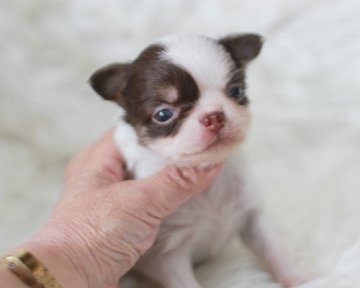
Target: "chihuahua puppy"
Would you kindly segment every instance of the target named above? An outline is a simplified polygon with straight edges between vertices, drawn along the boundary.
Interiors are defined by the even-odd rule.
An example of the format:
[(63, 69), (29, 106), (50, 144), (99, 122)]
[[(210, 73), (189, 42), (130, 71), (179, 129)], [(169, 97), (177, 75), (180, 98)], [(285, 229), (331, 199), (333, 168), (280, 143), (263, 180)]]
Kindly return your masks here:
[(201, 288), (193, 273), (193, 265), (216, 255), (228, 242), (233, 235), (239, 235), (243, 240), (264, 262), (274, 278), (286, 287), (291, 287), (299, 282), (299, 278), (290, 270), (286, 260), (273, 242), (263, 216), (257, 207), (253, 191), (247, 184), (242, 166), (241, 153), (235, 153), (236, 149), (245, 139), (250, 122), (249, 101), (246, 94), (245, 72), (247, 66), (260, 52), (262, 45), (262, 38), (255, 34), (239, 34), (226, 37), (218, 40), (199, 35), (177, 35), (164, 38), (149, 46), (131, 63), (119, 63), (109, 65), (95, 72), (90, 79), (90, 83), (94, 90), (105, 99), (115, 102), (121, 109), (114, 138), (127, 162), (127, 169), (135, 179), (147, 177), (167, 165), (212, 167), (216, 163), (225, 162), (223, 171), (209, 190), (187, 202), (176, 212), (168, 217), (162, 224), (154, 245), (137, 263), (135, 269), (167, 288)]

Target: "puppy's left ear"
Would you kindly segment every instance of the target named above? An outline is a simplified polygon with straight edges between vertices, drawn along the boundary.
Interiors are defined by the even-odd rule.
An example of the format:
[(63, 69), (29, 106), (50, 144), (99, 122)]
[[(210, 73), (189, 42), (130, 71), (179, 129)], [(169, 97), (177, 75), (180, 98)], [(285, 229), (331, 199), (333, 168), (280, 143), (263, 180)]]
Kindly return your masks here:
[(257, 34), (237, 34), (235, 35), (227, 36), (219, 40), (220, 44), (222, 44), (225, 48), (230, 54), (238, 67), (246, 66), (245, 65), (252, 60), (257, 57), (261, 50), (263, 42), (263, 37)]

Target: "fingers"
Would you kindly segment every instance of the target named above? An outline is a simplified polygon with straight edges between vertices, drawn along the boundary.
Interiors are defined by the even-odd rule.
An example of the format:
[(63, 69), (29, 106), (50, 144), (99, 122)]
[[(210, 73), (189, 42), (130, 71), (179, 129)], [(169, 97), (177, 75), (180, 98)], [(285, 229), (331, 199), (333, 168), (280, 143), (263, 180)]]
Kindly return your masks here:
[(138, 208), (145, 210), (146, 214), (150, 215), (156, 218), (161, 219), (167, 216), (176, 210), (180, 205), (193, 196), (207, 189), (219, 173), (223, 165), (218, 165), (210, 169), (188, 168), (167, 167), (150, 177), (142, 180), (130, 181), (126, 182), (131, 185), (129, 187), (137, 197), (141, 198), (142, 207)]
[(122, 180), (124, 176), (124, 161), (122, 156), (115, 145), (113, 139), (113, 129), (111, 129), (98, 141), (81, 152), (75, 159), (71, 161), (66, 170), (66, 177), (68, 181), (79, 177), (79, 176), (88, 178), (86, 180), (92, 177), (92, 180), (105, 179), (109, 181), (109, 183), (116, 181)]
[(107, 155), (111, 156), (119, 160), (124, 161), (122, 156), (118, 149), (115, 145), (113, 137), (114, 129), (112, 129), (105, 133), (103, 137), (93, 145), (90, 147), (89, 152), (95, 160), (98, 157), (103, 157), (101, 156)]

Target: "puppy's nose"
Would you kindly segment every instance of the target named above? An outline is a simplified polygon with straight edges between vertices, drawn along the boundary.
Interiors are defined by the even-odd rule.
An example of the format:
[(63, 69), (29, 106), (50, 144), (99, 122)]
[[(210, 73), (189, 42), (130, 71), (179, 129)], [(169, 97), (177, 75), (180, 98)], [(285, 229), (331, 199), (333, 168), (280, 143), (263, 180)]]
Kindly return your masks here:
[(206, 115), (202, 118), (200, 119), (200, 123), (208, 129), (209, 131), (216, 132), (220, 131), (224, 126), (225, 122), (225, 117), (224, 113), (219, 111), (215, 111)]

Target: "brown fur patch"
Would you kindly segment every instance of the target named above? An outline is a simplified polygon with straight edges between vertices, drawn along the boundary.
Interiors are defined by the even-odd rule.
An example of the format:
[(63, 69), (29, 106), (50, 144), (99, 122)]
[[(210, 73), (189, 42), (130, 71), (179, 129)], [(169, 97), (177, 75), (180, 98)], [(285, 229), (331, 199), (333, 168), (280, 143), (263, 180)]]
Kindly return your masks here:
[[(124, 107), (127, 111), (125, 120), (135, 128), (141, 138), (149, 138), (170, 136), (176, 134), (187, 114), (195, 104), (199, 97), (199, 90), (197, 85), (191, 75), (182, 69), (164, 60), (158, 59), (164, 48), (157, 45), (153, 45), (146, 48), (131, 65), (127, 84), (124, 93)], [(166, 125), (160, 125), (152, 121), (152, 116), (155, 109), (160, 105), (165, 103), (171, 105), (179, 110), (179, 114), (176, 120)], [(167, 94), (167, 90), (172, 88), (176, 89), (177, 95), (176, 101), (169, 101)]]
[[(249, 101), (246, 95), (246, 90), (245, 73), (244, 69), (238, 69), (233, 72), (232, 76), (227, 84), (225, 94), (226, 94), (234, 100), (240, 105), (248, 105)], [(232, 88), (237, 86), (240, 90), (240, 95), (237, 97), (231, 97), (229, 94), (231, 88)]]

